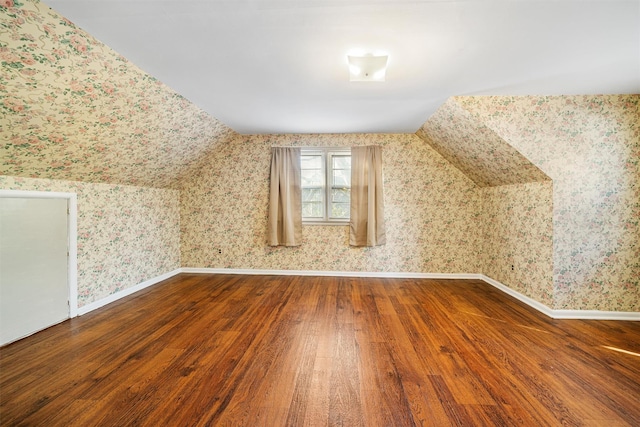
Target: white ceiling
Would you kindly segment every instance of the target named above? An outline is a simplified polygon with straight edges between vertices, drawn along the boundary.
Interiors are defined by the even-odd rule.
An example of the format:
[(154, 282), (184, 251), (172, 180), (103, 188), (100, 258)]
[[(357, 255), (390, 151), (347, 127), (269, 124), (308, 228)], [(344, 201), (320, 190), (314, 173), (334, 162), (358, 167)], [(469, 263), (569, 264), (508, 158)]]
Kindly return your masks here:
[[(470, 0), (466, 1), (384, 0), (44, 0), (51, 7), (239, 133), (414, 133), (448, 97), (456, 95), (547, 95), (640, 93), (640, 0), (549, 0)], [(349, 82), (346, 55), (359, 52), (386, 52), (389, 56), (386, 82)]]

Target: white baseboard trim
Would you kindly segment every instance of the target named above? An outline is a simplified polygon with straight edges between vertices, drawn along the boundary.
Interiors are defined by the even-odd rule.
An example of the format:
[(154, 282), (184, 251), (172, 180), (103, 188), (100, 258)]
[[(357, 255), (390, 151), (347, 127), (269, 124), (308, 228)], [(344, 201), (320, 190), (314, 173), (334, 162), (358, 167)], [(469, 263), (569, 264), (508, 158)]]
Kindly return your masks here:
[(134, 293), (172, 277), (180, 273), (181, 269), (180, 268), (153, 278), (128, 288), (122, 290), (110, 295), (107, 297), (93, 302), (78, 308), (77, 313), (80, 316), (102, 307)]
[(182, 268), (180, 272), (187, 273), (216, 274), (264, 275), (297, 276), (348, 277), (394, 278), (414, 278), (437, 279), (482, 279), (482, 275), (477, 274), (459, 273), (417, 273), (395, 272), (373, 272), (341, 271), (292, 270), (266, 270), (244, 269), (210, 268)]
[(623, 312), (588, 310), (554, 310), (543, 304), (489, 277), (482, 274), (458, 273), (417, 273), (395, 272), (360, 272), (297, 270), (267, 270), (212, 268), (182, 268), (181, 271), (185, 273), (222, 274), (267, 275), (289, 275), (312, 276), (347, 277), (403, 278), (446, 279), (480, 279), (553, 319), (613, 320), (640, 321), (640, 312)]
[(183, 267), (153, 278), (131, 287), (115, 293), (105, 298), (78, 308), (78, 315), (82, 315), (90, 312), (181, 273), (212, 274), (270, 275), (291, 276), (356, 277), (387, 278), (445, 279), (479, 279), (491, 285), (553, 319), (611, 320), (640, 321), (640, 312), (624, 312), (589, 310), (554, 310), (543, 304), (493, 279), (482, 274), (460, 273), (424, 273), (332, 271), (296, 270), (267, 270), (245, 269), (209, 268), (193, 268)]
[(545, 305), (522, 294), (493, 279), (480, 274), (480, 278), (486, 282), (535, 309), (554, 319), (568, 319), (591, 320), (612, 320), (635, 321), (640, 321), (640, 312), (622, 312), (610, 311), (588, 310), (554, 310)]
[(553, 310), (553, 319), (570, 319), (593, 320), (607, 320), (630, 321), (640, 321), (640, 312), (622, 312), (610, 311), (588, 310)]
[(482, 280), (509, 295), (528, 305), (533, 308), (550, 317), (555, 318), (553, 314), (554, 310), (543, 304), (519, 292), (512, 289), (498, 281), (484, 275), (480, 275)]

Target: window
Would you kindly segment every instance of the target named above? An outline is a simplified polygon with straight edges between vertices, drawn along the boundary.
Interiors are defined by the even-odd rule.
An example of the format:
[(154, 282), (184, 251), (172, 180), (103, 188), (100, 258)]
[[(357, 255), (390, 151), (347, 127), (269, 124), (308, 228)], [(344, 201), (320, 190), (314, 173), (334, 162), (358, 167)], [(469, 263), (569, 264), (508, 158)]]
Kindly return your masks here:
[(351, 154), (350, 149), (312, 148), (303, 148), (301, 152), (302, 211), (303, 224), (343, 224), (348, 222), (350, 216)]

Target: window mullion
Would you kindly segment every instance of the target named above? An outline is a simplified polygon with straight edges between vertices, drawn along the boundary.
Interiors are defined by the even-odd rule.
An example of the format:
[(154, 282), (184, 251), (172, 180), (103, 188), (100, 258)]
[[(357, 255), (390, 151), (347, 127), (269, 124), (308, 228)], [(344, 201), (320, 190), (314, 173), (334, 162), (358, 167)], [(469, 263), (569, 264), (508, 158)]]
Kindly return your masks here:
[[(320, 193), (316, 193), (316, 198), (323, 200), (316, 202), (311, 201), (306, 202), (310, 213), (314, 210), (321, 210), (316, 217), (304, 217), (307, 224), (345, 224), (348, 220), (348, 216), (343, 218), (345, 206), (344, 191), (336, 191), (336, 197), (340, 196), (340, 201), (336, 202), (335, 209), (333, 202), (335, 172), (333, 168), (336, 166), (341, 178), (340, 183), (344, 178), (344, 162), (339, 159), (348, 154), (346, 149), (320, 148), (315, 149), (310, 149), (305, 152), (309, 156), (318, 156), (320, 163), (319, 170), (314, 168), (318, 173), (316, 176), (323, 181)], [(336, 208), (341, 212), (336, 218), (333, 215)], [(310, 207), (309, 203), (317, 203), (316, 208)], [(338, 190), (344, 188), (341, 183)], [(334, 162), (339, 162), (339, 165), (334, 165)]]

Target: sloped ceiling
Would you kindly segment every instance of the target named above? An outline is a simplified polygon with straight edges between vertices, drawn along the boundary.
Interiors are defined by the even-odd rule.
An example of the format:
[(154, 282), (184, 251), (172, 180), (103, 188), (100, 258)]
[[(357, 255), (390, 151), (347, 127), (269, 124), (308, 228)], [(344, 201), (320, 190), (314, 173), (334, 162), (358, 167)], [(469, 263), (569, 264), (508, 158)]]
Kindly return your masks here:
[[(551, 95), (639, 93), (640, 89), (640, 2), (636, 0), (183, 0), (44, 0), (48, 5), (236, 131), (243, 134), (320, 133), (414, 133), (449, 97), (461, 95)], [(389, 53), (386, 83), (349, 83), (346, 55), (357, 53)]]
[[(237, 135), (235, 131), (73, 24), (41, 2), (26, 0), (0, 3), (0, 174), (6, 175), (92, 182), (118, 183), (157, 187), (173, 187), (214, 148)], [(273, 113), (283, 114), (282, 119), (302, 132), (314, 129), (323, 118), (338, 115), (347, 122), (368, 123), (395, 117), (402, 111), (412, 123), (419, 119), (418, 134), (480, 186), (492, 186), (549, 179), (517, 151), (476, 118), (472, 117), (453, 97), (442, 105), (444, 92), (437, 96), (437, 102), (425, 110), (422, 117), (395, 107), (405, 102), (422, 101), (425, 88), (414, 87), (410, 99), (390, 101), (383, 96), (384, 86), (353, 86), (346, 91), (370, 106), (360, 111), (347, 101), (349, 114), (340, 105), (344, 97), (336, 92), (330, 108), (314, 115), (311, 121), (299, 121), (297, 115), (264, 105), (256, 112), (254, 98), (241, 105), (247, 130), (261, 128), (254, 120), (258, 114), (261, 120)], [(137, 1), (135, 8), (158, 10), (151, 5), (169, 5), (158, 1)], [(621, 86), (606, 86), (610, 89), (636, 87), (636, 80), (623, 77)], [(85, 3), (100, 6), (93, 13), (98, 20), (107, 4), (94, 0)], [(618, 64), (625, 47), (616, 47), (610, 64)], [(226, 104), (225, 95), (221, 95), (221, 105), (214, 96), (207, 98), (232, 111), (238, 106)], [(278, 78), (270, 82), (285, 95), (289, 89)], [(625, 69), (632, 70), (640, 63), (632, 55)], [(303, 91), (306, 103), (314, 104), (317, 99)], [(279, 104), (283, 100), (272, 93), (268, 103)], [(285, 131), (295, 128), (285, 128), (279, 118), (274, 129)], [(278, 3), (276, 10), (289, 10), (290, 4)], [(363, 129), (358, 123), (358, 129), (373, 131), (378, 127), (366, 125)], [(176, 66), (194, 69), (189, 63), (179, 62)], [(71, 4), (85, 11), (81, 3), (56, 1)], [(322, 129), (340, 132), (341, 125)], [(304, 110), (303, 103), (293, 103), (291, 107)], [(190, 7), (205, 7), (197, 2), (188, 1)], [(209, 69), (211, 80), (217, 80), (214, 70)], [(439, 110), (429, 118), (429, 111), (439, 106)], [(262, 99), (265, 93), (255, 92), (256, 99)], [(236, 65), (238, 74), (244, 73), (244, 67)], [(238, 82), (227, 75), (231, 87)], [(136, 40), (130, 39), (133, 50), (137, 49)], [(222, 3), (228, 6), (230, 11), (236, 3)], [(465, 70), (463, 74), (467, 77), (475, 72)], [(429, 82), (429, 73), (420, 78)], [(378, 5), (386, 11), (387, 2)], [(182, 75), (185, 81), (190, 81), (190, 75)], [(320, 83), (314, 93), (323, 91)], [(128, 6), (115, 1), (123, 10)], [(142, 24), (141, 31), (149, 28)], [(407, 122), (398, 127), (404, 129)]]
[(0, 7), (0, 127), (0, 175), (7, 175), (91, 182), (119, 183), (155, 187), (171, 187), (210, 150), (236, 133), (231, 129), (125, 59), (41, 3), (16, 1), (13, 8)]
[(446, 101), (422, 126), (416, 134), (423, 139), (451, 163), (459, 169), (479, 186), (486, 187), (550, 180), (547, 176), (519, 152), (487, 126), (472, 115), (459, 104), (458, 98), (454, 97)]

